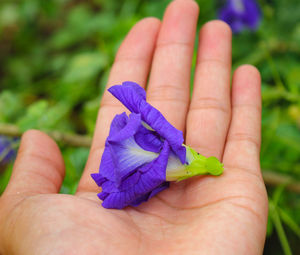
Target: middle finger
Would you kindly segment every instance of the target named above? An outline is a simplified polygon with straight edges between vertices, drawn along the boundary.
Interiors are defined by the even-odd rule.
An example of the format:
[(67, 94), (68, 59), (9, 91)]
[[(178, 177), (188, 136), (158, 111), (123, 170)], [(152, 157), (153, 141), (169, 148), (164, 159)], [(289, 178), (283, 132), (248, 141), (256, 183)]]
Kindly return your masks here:
[(188, 115), (187, 126), (187, 135), (186, 139), (188, 144), (200, 153), (206, 156), (214, 156), (220, 159), (222, 158), (223, 151), (230, 119), (230, 83), (231, 61), (231, 31), (228, 25), (220, 21), (211, 21), (204, 25), (200, 32), (199, 44), (195, 76), (193, 96)]
[(147, 94), (148, 100), (153, 106), (160, 110), (170, 123), (180, 130), (184, 131), (185, 125), (186, 114), (189, 102), (189, 92), (191, 65), (193, 52), (195, 35), (199, 10), (197, 3), (191, 0), (176, 0), (171, 3), (166, 10), (157, 43), (152, 66)]

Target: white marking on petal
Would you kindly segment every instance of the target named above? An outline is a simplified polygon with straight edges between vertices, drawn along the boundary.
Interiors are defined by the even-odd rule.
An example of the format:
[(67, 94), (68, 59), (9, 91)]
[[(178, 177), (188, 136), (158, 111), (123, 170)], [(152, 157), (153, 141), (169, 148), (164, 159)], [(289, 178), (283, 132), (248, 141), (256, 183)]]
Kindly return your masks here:
[(184, 166), (179, 159), (174, 153), (170, 153), (168, 160), (167, 169), (167, 173), (176, 172), (184, 168), (185, 168), (185, 164)]
[(184, 146), (186, 147), (186, 160), (189, 165), (195, 158), (191, 151), (191, 150), (188, 146)]
[(122, 145), (122, 149), (117, 154), (120, 166), (121, 165), (126, 166), (127, 169), (132, 167), (131, 166), (137, 167), (150, 162), (157, 158), (159, 154), (149, 151), (143, 150), (135, 141), (133, 137), (130, 138), (122, 142), (121, 147)]
[(244, 5), (243, 0), (232, 0), (233, 7), (237, 12), (242, 13), (246, 10), (245, 9)]
[(166, 177), (167, 181), (174, 181), (178, 180), (178, 178), (187, 174), (186, 171), (186, 167), (187, 165), (182, 164), (178, 157), (173, 153), (170, 153), (170, 155), (168, 159), (168, 162), (166, 172)]
[(135, 142), (133, 138), (129, 139), (128, 140), (127, 145), (130, 153), (135, 157), (143, 158), (144, 159), (148, 161), (151, 161), (155, 159), (160, 154), (149, 151), (147, 151), (143, 149)]

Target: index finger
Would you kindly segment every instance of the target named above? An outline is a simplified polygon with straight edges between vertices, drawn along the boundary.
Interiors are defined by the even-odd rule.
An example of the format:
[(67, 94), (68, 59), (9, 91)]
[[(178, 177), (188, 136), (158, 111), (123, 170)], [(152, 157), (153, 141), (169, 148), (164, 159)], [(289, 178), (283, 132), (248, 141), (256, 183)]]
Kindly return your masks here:
[[(160, 25), (160, 21), (155, 18), (146, 18), (136, 24), (131, 30), (120, 47), (110, 73), (108, 84), (106, 89), (113, 85), (120, 84), (124, 81), (133, 81), (145, 88), (151, 64), (153, 52), (156, 44), (156, 40)], [(120, 104), (107, 90), (105, 90), (98, 115), (93, 139), (89, 157), (78, 187), (78, 191), (95, 191), (99, 189), (90, 176), (90, 173), (97, 172), (100, 164), (101, 156), (103, 152), (106, 138), (108, 136), (110, 124), (115, 115), (125, 111), (125, 107)]]

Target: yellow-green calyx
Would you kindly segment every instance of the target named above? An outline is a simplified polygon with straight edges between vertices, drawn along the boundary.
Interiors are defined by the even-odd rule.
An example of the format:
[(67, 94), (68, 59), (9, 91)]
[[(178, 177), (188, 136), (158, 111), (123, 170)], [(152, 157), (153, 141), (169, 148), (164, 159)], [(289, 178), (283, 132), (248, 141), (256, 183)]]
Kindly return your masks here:
[(197, 153), (197, 152), (190, 147), (185, 145), (186, 149), (186, 159), (187, 163), (183, 165), (176, 164), (171, 160), (167, 167), (166, 176), (166, 181), (180, 181), (194, 176), (205, 175), (213, 175), (217, 176), (222, 174), (224, 170), (223, 165), (216, 157), (206, 157)]

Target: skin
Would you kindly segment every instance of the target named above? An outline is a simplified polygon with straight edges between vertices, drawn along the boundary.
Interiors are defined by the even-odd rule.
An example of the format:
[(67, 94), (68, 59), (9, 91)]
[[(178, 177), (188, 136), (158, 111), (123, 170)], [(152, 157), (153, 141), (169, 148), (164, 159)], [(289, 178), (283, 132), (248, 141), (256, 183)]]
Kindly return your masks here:
[(35, 130), (27, 131), (23, 137), (9, 185), (0, 199), (0, 254), (44, 255), (104, 254), (262, 254), (266, 232), (267, 210), (267, 196), (260, 170), (259, 158), (261, 113), (260, 74), (254, 67), (247, 65), (241, 66), (235, 71), (230, 89), (231, 56), (231, 29), (222, 21), (211, 21), (202, 27), (200, 34), (193, 94), (191, 100), (189, 90), (192, 55), (196, 33), (196, 26), (199, 10), (197, 4), (191, 0), (175, 0), (168, 6), (162, 22), (155, 18), (146, 18), (137, 23), (128, 34), (118, 52), (109, 77), (108, 87), (126, 80), (134, 81), (145, 87), (148, 79), (147, 96), (150, 103), (160, 110), (175, 127), (184, 131), (186, 143), (205, 156), (216, 156), (224, 163), (225, 171), (223, 175), (218, 177), (197, 177), (177, 183), (172, 183), (171, 187), (138, 207), (121, 210), (105, 210), (96, 195), (100, 191), (89, 175), (97, 171), (110, 123), (115, 114), (123, 112), (125, 108), (106, 91), (102, 100), (89, 157), (76, 194), (72, 195), (58, 194), (65, 173), (63, 159), (58, 147), (53, 140), (43, 133)]

